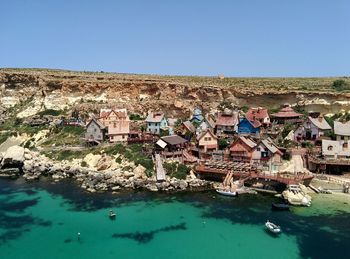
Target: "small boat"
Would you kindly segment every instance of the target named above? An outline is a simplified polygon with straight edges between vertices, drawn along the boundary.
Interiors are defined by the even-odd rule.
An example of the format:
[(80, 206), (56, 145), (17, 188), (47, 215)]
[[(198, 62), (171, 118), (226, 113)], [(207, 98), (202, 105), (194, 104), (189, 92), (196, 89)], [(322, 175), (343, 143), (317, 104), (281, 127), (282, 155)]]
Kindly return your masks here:
[(109, 218), (111, 219), (115, 219), (116, 215), (116, 213), (114, 213), (111, 209), (109, 212)]
[(290, 205), (283, 203), (272, 203), (271, 208), (274, 210), (280, 210), (280, 211), (284, 210), (288, 210), (290, 209)]
[(234, 197), (238, 195), (239, 194), (235, 191), (232, 191), (234, 192), (228, 190), (216, 189), (216, 192), (222, 195)]
[(275, 234), (279, 234), (281, 233), (281, 229), (280, 226), (278, 226), (273, 223), (269, 221), (268, 220), (265, 224), (267, 231), (268, 229), (271, 233)]

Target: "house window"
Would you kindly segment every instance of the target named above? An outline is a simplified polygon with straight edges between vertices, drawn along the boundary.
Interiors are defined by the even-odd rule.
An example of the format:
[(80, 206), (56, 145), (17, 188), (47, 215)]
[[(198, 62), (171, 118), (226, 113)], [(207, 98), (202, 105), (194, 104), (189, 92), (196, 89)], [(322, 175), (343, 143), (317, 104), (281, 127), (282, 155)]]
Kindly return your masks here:
[(333, 146), (331, 145), (329, 145), (327, 149), (329, 150), (327, 151), (332, 151), (333, 150)]
[(111, 136), (112, 141), (114, 138), (114, 136)]
[(98, 129), (94, 128), (94, 132), (97, 132), (97, 130)]
[(125, 135), (122, 135), (122, 139), (125, 139)]
[(151, 125), (151, 123), (148, 123), (149, 128)]
[(346, 142), (344, 143), (343, 144), (343, 149), (348, 149), (348, 143)]
[(114, 122), (113, 127), (116, 128), (116, 123), (115, 124)]
[(261, 151), (261, 148), (259, 147), (258, 146), (257, 151)]
[(209, 140), (207, 141), (211, 141), (211, 137), (206, 138)]
[(341, 136), (341, 140), (344, 140), (344, 136)]

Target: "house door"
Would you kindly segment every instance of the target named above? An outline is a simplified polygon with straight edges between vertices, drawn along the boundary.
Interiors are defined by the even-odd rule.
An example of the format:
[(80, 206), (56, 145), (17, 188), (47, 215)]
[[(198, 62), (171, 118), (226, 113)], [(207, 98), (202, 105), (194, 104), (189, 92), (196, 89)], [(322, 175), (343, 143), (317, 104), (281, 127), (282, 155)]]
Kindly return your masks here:
[(312, 132), (309, 130), (307, 130), (306, 133), (306, 139), (309, 140), (311, 139)]

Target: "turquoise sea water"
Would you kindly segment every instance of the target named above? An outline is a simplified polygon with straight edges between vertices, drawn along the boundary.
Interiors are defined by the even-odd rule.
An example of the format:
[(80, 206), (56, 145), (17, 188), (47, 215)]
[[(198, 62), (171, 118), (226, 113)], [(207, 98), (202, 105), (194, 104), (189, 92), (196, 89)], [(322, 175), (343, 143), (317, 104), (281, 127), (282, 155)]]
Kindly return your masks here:
[[(235, 198), (223, 197), (211, 192), (166, 194), (145, 192), (132, 192), (116, 194), (87, 194), (70, 182), (53, 183), (44, 182), (25, 183), (21, 180), (0, 180), (0, 258), (286, 258), (350, 258), (350, 214), (346, 210), (350, 205), (345, 202), (339, 210), (322, 209), (322, 202), (310, 208), (298, 208), (290, 212), (274, 212), (270, 210), (271, 202), (276, 199), (270, 196), (256, 195), (245, 195)], [(264, 223), (267, 219), (280, 224), (284, 233), (276, 238), (265, 231)], [(115, 210), (118, 217), (111, 221), (108, 216), (109, 209)], [(80, 241), (76, 236), (81, 232)]]

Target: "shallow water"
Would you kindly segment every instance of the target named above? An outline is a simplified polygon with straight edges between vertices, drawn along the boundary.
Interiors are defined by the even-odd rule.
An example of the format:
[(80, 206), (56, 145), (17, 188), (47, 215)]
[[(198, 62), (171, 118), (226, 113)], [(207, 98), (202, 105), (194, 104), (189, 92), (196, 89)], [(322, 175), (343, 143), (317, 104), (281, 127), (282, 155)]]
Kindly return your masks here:
[[(276, 199), (270, 196), (250, 195), (233, 198), (219, 196), (211, 192), (166, 194), (144, 192), (122, 193), (116, 195), (108, 194), (87, 194), (72, 183), (64, 182), (54, 184), (42, 181), (29, 184), (22, 181), (0, 180), (0, 258), (349, 258), (348, 249), (350, 238), (350, 214), (347, 209), (349, 205), (343, 203), (343, 208), (331, 210), (332, 201), (314, 201), (312, 208), (296, 208), (289, 212), (274, 212), (270, 210), (271, 202)], [(283, 232), (279, 237), (275, 237), (264, 231), (264, 222), (268, 219), (281, 225)], [(110, 220), (108, 216), (109, 209), (114, 209), (117, 213), (116, 220)], [(81, 232), (80, 241), (76, 236)]]

